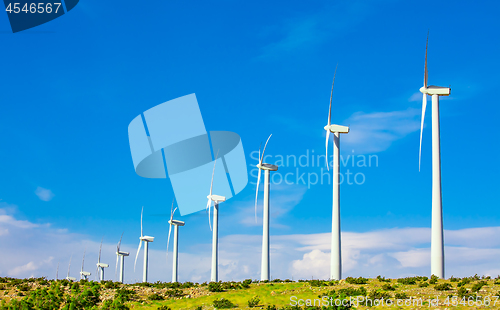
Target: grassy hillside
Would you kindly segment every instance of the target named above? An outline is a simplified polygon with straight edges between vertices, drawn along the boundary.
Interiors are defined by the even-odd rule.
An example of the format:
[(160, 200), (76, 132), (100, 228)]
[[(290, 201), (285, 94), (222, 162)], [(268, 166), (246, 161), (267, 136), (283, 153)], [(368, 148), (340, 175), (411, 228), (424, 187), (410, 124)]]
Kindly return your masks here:
[(416, 277), (397, 279), (386, 279), (379, 276), (375, 279), (357, 278), (349, 278), (339, 281), (328, 281), (314, 280), (294, 282), (287, 280), (274, 280), (270, 282), (254, 282), (247, 280), (242, 282), (196, 283), (153, 283), (125, 284), (108, 281), (101, 283), (90, 281), (71, 282), (66, 280), (50, 281), (43, 278), (17, 279), (11, 278), (0, 278), (0, 310), (15, 309), (159, 309), (193, 309), (202, 310), (218, 308), (275, 310), (280, 309), (293, 310), (312, 309), (375, 309), (388, 308), (411, 309), (437, 307), (459, 309), (490, 308), (500, 308), (499, 292), (500, 288), (500, 278), (494, 279), (486, 277), (451, 278), (447, 280), (440, 280), (436, 278)]

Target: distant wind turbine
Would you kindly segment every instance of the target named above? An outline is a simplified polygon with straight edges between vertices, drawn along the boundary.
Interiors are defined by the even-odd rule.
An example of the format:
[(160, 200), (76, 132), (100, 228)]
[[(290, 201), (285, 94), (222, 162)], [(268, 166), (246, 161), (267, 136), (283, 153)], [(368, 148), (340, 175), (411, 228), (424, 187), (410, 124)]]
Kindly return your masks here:
[(213, 222), (214, 223), (213, 228), (212, 251), (211, 274), (211, 282), (218, 282), (218, 206), (220, 202), (225, 202), (226, 198), (222, 196), (212, 194), (213, 187), (213, 183), (215, 170), (218, 153), (217, 153), (214, 164), (211, 182), (210, 192), (207, 197), (208, 199), (206, 208), (208, 208), (209, 224), (211, 229), (210, 220), (210, 209), (213, 201), (214, 205)]
[(138, 256), (141, 249), (142, 243), (143, 241), (144, 243), (144, 252), (143, 273), (143, 282), (147, 282), (148, 262), (148, 245), (149, 243), (154, 241), (154, 237), (150, 236), (144, 236), (143, 233), (143, 209), (142, 207), (141, 214), (141, 234), (140, 241), (134, 264), (134, 273), (137, 261)]
[(129, 252), (126, 252), (120, 251), (121, 241), (122, 241), (123, 233), (121, 234), (120, 240), (117, 246), (117, 250), (116, 253), (117, 257), (115, 271), (115, 280), (119, 262), (120, 260), (120, 267), (119, 282), (123, 283), (124, 281), (124, 258), (125, 256), (129, 256)]
[(58, 262), (56, 271), (56, 275), (55, 280), (58, 280), (58, 274), (59, 266), (59, 262)]
[(71, 254), (68, 267), (68, 271), (66, 279), (70, 281), (75, 281), (76, 279), (77, 278), (71, 277), (70, 276), (70, 271), (72, 256)]
[(173, 209), (174, 204), (174, 200), (173, 199), (172, 203), (170, 220), (168, 221), (169, 225), (169, 231), (167, 243), (167, 258), (168, 256), (168, 251), (170, 238), (171, 234), (171, 229), (173, 225), (174, 227), (174, 235), (173, 256), (173, 265), (172, 278), (172, 282), (177, 282), (178, 280), (178, 227), (180, 226), (184, 226), (185, 224), (183, 221), (173, 220), (173, 216), (178, 207), (174, 208)]
[(80, 279), (88, 280), (88, 278), (91, 274), (90, 272), (84, 271), (84, 264), (85, 254), (86, 250), (85, 250), (83, 255), (81, 271), (80, 272)]
[(97, 266), (96, 275), (99, 275), (99, 281), (104, 281), (104, 268), (108, 268), (109, 266), (110, 265), (106, 264), (100, 262), (101, 256), (102, 245), (103, 239), (101, 241), (98, 258)]
[(340, 191), (339, 172), (340, 168), (339, 164), (340, 160), (340, 133), (349, 133), (349, 127), (345, 126), (331, 124), (332, 100), (334, 83), (337, 69), (336, 67), (332, 84), (330, 103), (328, 119), (328, 124), (323, 128), (327, 131), (326, 138), (326, 160), (327, 170), (329, 165), (328, 154), (328, 147), (330, 131), (334, 134), (333, 177), (333, 194), (332, 217), (331, 255), (331, 264), (330, 279), (336, 280), (340, 280), (342, 276), (341, 245), (340, 211)]
[(444, 278), (444, 244), (443, 229), (442, 206), (441, 179), (440, 135), (439, 108), (439, 96), (449, 96), (451, 92), (451, 88), (436, 86), (427, 86), (428, 79), (427, 60), (428, 41), (429, 33), (427, 37), (424, 72), (424, 86), (419, 89), (423, 93), (422, 108), (422, 112), (420, 138), (419, 159), (419, 170), (420, 172), (421, 159), (422, 137), (425, 113), (427, 102), (427, 95), (432, 95), (432, 217), (431, 240), (431, 274), (438, 276), (440, 278)]
[(261, 281), (269, 280), (270, 268), (270, 263), (269, 220), (270, 191), (270, 171), (277, 171), (279, 166), (268, 164), (263, 162), (265, 151), (268, 142), (272, 135), (272, 133), (268, 138), (266, 142), (261, 157), (260, 154), (260, 147), (259, 150), (259, 164), (255, 167), (259, 168), (256, 190), (255, 205), (255, 218), (257, 222), (257, 206), (259, 187), (261, 172), (263, 170), (265, 171), (264, 184), (264, 194), (263, 217), (263, 232), (262, 247), (261, 270)]

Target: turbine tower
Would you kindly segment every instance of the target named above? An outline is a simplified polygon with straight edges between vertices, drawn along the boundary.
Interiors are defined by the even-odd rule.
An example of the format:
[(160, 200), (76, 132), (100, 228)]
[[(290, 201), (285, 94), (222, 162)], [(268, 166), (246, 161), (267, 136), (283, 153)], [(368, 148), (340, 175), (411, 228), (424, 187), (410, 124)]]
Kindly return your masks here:
[(428, 78), (427, 61), (428, 39), (427, 35), (424, 74), (424, 86), (419, 89), (423, 95), (422, 106), (421, 128), (420, 135), (419, 164), (419, 172), (420, 170), (421, 157), (422, 137), (424, 120), (427, 102), (427, 95), (432, 96), (432, 217), (431, 240), (431, 274), (438, 276), (440, 278), (444, 278), (444, 244), (443, 229), (442, 206), (441, 181), (440, 134), (439, 109), (439, 96), (449, 96), (451, 91), (449, 87), (431, 86), (427, 86)]
[(154, 241), (154, 237), (148, 236), (144, 236), (143, 233), (143, 209), (142, 207), (141, 214), (141, 234), (140, 241), (134, 264), (134, 273), (137, 261), (138, 256), (141, 249), (142, 243), (143, 241), (144, 243), (144, 252), (143, 273), (143, 282), (147, 282), (148, 261), (148, 245), (149, 243)]
[(117, 257), (115, 271), (115, 280), (119, 262), (120, 260), (120, 267), (119, 282), (123, 283), (124, 275), (124, 258), (125, 256), (129, 256), (129, 252), (126, 252), (120, 251), (121, 241), (122, 241), (123, 233), (122, 234), (120, 240), (117, 246), (117, 250), (116, 253)]
[(270, 191), (270, 171), (278, 171), (278, 166), (265, 163), (263, 163), (264, 155), (267, 144), (272, 135), (272, 133), (268, 138), (265, 145), (261, 157), (260, 154), (260, 147), (259, 150), (259, 164), (255, 167), (259, 168), (259, 172), (258, 177), (256, 190), (255, 205), (255, 219), (257, 223), (257, 205), (259, 186), (262, 169), (265, 171), (264, 184), (264, 194), (263, 217), (263, 232), (262, 247), (261, 270), (261, 281), (269, 280), (270, 272), (270, 256), (269, 249), (270, 251), (269, 232), (269, 213)]
[(326, 138), (326, 161), (327, 169), (329, 169), (328, 152), (329, 135), (332, 131), (334, 138), (333, 171), (333, 193), (332, 216), (331, 256), (331, 264), (330, 279), (335, 280), (340, 280), (342, 277), (341, 243), (340, 212), (340, 193), (339, 172), (340, 168), (339, 164), (340, 160), (340, 134), (344, 133), (345, 134), (349, 133), (349, 127), (345, 126), (331, 124), (331, 115), (333, 90), (336, 73), (336, 68), (332, 84), (328, 121), (328, 124), (323, 128), (327, 131)]
[[(212, 244), (212, 253), (211, 276), (211, 282), (218, 282), (218, 206), (220, 202), (225, 202), (226, 198), (222, 196), (212, 194), (213, 184), (215, 169), (218, 153), (216, 154), (214, 165), (211, 182), (210, 193), (207, 197), (208, 199), (206, 208), (208, 208), (209, 225), (213, 233)], [(213, 223), (214, 221), (213, 231), (210, 222), (210, 209), (212, 204), (212, 200), (214, 202)]]
[(68, 270), (68, 271), (66, 279), (70, 281), (75, 281), (76, 279), (77, 278), (71, 277), (70, 276), (70, 269), (72, 257), (72, 254), (69, 261)]
[(173, 256), (173, 263), (172, 282), (178, 282), (178, 227), (180, 226), (184, 226), (185, 224), (183, 221), (173, 220), (173, 216), (177, 208), (173, 209), (174, 201), (172, 201), (171, 214), (170, 220), (168, 221), (169, 225), (169, 231), (167, 243), (167, 259), (168, 257), (168, 251), (170, 238), (171, 234), (171, 229), (173, 225), (174, 227), (174, 235)]
[(102, 243), (103, 240), (101, 240), (100, 248), (98, 258), (97, 266), (96, 271), (96, 275), (99, 275), (99, 281), (104, 281), (104, 268), (108, 268), (109, 266), (110, 265), (106, 264), (100, 262), (101, 257)]
[(85, 252), (87, 251), (84, 251), (84, 253), (82, 261), (82, 265), (80, 273), (80, 277), (81, 281), (82, 279), (84, 280), (88, 280), (88, 278), (91, 274), (90, 272), (84, 271), (84, 266)]

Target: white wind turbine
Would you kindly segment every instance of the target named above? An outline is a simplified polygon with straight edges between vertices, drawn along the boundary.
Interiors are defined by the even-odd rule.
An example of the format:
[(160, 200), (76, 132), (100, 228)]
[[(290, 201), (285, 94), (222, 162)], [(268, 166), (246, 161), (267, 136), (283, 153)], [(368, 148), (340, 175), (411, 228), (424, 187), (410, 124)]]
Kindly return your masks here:
[(431, 240), (431, 274), (438, 276), (440, 278), (444, 278), (444, 246), (443, 229), (442, 206), (441, 181), (440, 136), (439, 109), (439, 96), (446, 96), (450, 95), (451, 89), (447, 87), (433, 86), (427, 86), (428, 78), (427, 61), (428, 35), (427, 37), (424, 73), (424, 86), (419, 89), (423, 94), (420, 138), (419, 159), (419, 172), (420, 170), (422, 139), (424, 120), (427, 102), (427, 95), (432, 95), (432, 217)]
[(208, 200), (206, 208), (208, 208), (209, 223), (211, 230), (212, 228), (210, 222), (210, 210), (213, 200), (214, 204), (214, 208), (213, 219), (214, 224), (213, 228), (212, 251), (211, 278), (211, 282), (218, 282), (218, 206), (220, 202), (225, 202), (226, 198), (222, 196), (212, 194), (213, 184), (215, 169), (218, 153), (216, 154), (214, 165), (211, 182), (210, 192), (211, 193), (207, 196)]
[(263, 232), (262, 247), (261, 270), (261, 281), (269, 280), (270, 270), (270, 255), (269, 251), (270, 247), (269, 236), (269, 213), (270, 191), (270, 171), (278, 171), (278, 166), (270, 164), (264, 163), (263, 162), (266, 147), (268, 142), (272, 135), (272, 133), (268, 138), (266, 142), (261, 156), (259, 147), (259, 164), (255, 167), (259, 168), (257, 183), (255, 202), (255, 219), (257, 222), (257, 206), (259, 187), (261, 172), (263, 170), (265, 171), (264, 184), (264, 194), (263, 217)]
[(342, 277), (341, 243), (340, 212), (340, 191), (339, 172), (340, 168), (339, 164), (340, 160), (340, 133), (349, 133), (349, 127), (345, 126), (331, 124), (331, 116), (332, 104), (333, 90), (336, 73), (336, 68), (334, 75), (331, 92), (330, 105), (329, 109), (328, 124), (323, 128), (327, 131), (326, 138), (326, 160), (327, 170), (329, 165), (328, 156), (328, 145), (330, 132), (332, 132), (334, 136), (333, 174), (333, 194), (332, 217), (331, 255), (331, 266), (330, 279), (336, 280), (340, 280)]
[(90, 272), (84, 271), (84, 264), (85, 254), (86, 250), (85, 249), (82, 261), (82, 265), (80, 273), (80, 278), (86, 280), (88, 280), (88, 278), (91, 274)]
[(99, 279), (100, 281), (104, 281), (104, 268), (108, 268), (109, 266), (110, 265), (106, 264), (100, 262), (101, 256), (102, 245), (103, 239), (101, 241), (98, 258), (97, 266), (96, 271), (96, 275), (99, 275)]
[(173, 220), (173, 216), (177, 208), (173, 209), (174, 204), (174, 200), (173, 199), (172, 203), (170, 220), (168, 221), (169, 225), (169, 231), (167, 243), (167, 259), (168, 257), (168, 251), (170, 238), (171, 234), (171, 229), (173, 225), (174, 227), (174, 235), (173, 256), (173, 263), (172, 282), (178, 282), (178, 227), (180, 226), (184, 226), (185, 224), (183, 221)]
[(148, 245), (149, 243), (154, 241), (154, 237), (148, 236), (144, 236), (143, 233), (143, 209), (142, 207), (141, 214), (141, 234), (140, 241), (134, 264), (134, 273), (137, 261), (138, 256), (141, 249), (142, 243), (143, 241), (144, 243), (144, 252), (143, 273), (143, 282), (147, 282), (148, 261)]
[(72, 257), (72, 254), (69, 261), (68, 270), (68, 271), (66, 279), (71, 281), (75, 281), (77, 279), (74, 277), (70, 277), (70, 269)]
[(56, 271), (56, 275), (55, 280), (58, 280), (58, 275), (59, 265), (59, 261), (57, 267)]
[(122, 241), (123, 233), (121, 234), (120, 240), (117, 246), (117, 250), (116, 253), (117, 257), (115, 271), (115, 280), (119, 262), (120, 260), (120, 267), (119, 282), (123, 283), (124, 279), (124, 258), (125, 256), (129, 256), (129, 252), (126, 252), (120, 251), (121, 241)]

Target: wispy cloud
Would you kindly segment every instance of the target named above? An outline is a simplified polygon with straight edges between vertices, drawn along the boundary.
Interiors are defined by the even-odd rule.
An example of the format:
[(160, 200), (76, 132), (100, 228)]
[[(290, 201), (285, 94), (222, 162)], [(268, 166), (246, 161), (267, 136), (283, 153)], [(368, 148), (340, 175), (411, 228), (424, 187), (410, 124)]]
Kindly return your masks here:
[(342, 149), (353, 150), (357, 153), (364, 154), (381, 152), (387, 150), (393, 142), (406, 136), (411, 133), (418, 131), (420, 128), (420, 123), (419, 118), (422, 112), (418, 109), (411, 108), (399, 111), (366, 113), (362, 112), (356, 112), (342, 123), (349, 125), (351, 129), (350, 133), (342, 137)]
[(51, 190), (50, 189), (46, 189), (41, 187), (37, 187), (36, 191), (35, 189), (35, 193), (41, 201), (50, 201), (55, 196)]

